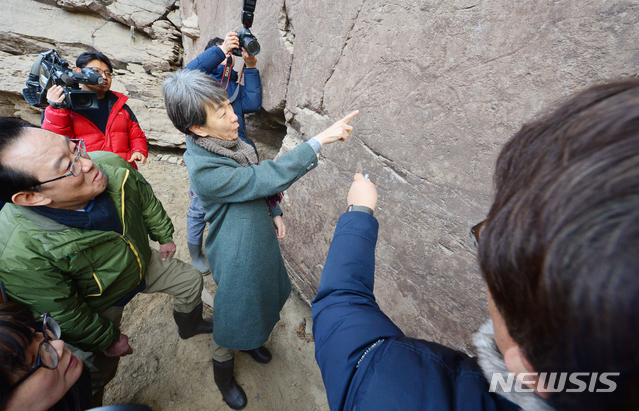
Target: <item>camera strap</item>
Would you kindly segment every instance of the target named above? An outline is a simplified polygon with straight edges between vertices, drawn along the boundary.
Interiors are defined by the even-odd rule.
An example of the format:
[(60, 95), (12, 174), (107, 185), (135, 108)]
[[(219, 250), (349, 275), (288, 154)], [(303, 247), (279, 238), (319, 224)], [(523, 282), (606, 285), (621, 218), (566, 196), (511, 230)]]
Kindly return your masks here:
[(243, 85), (243, 81), (244, 69), (246, 68), (246, 64), (244, 64), (238, 76), (237, 84), (239, 85)]
[[(221, 83), (225, 90), (228, 90), (228, 85), (229, 85), (232, 72), (233, 64), (233, 60), (231, 55), (226, 59), (224, 67), (223, 74)], [(237, 86), (232, 96), (229, 96), (229, 100), (232, 104), (238, 96), (240, 86), (243, 78), (244, 68), (247, 66), (244, 64), (240, 72), (238, 77)]]
[(229, 55), (226, 60), (225, 62), (222, 79), (221, 82), (222, 86), (227, 90), (228, 89), (228, 85), (230, 82), (231, 75), (233, 66), (233, 61), (232, 56)]

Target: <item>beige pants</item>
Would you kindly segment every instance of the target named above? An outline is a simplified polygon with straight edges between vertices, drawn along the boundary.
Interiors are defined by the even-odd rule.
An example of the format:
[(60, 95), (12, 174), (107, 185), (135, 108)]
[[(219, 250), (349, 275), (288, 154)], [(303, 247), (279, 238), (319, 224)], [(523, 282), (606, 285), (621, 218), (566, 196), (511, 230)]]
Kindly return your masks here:
[[(158, 292), (165, 293), (173, 296), (174, 310), (183, 313), (190, 313), (201, 301), (201, 294), (203, 287), (202, 274), (193, 266), (172, 257), (162, 261), (160, 252), (153, 250), (145, 277), (146, 287), (142, 292), (146, 294)], [(105, 386), (115, 375), (120, 357), (107, 357), (101, 352), (86, 352), (67, 344), (67, 346), (77, 358), (81, 360), (90, 370), (92, 382), (93, 407), (102, 406), (102, 398)], [(123, 307), (112, 307), (99, 314), (103, 317), (108, 319), (119, 327), (122, 317)], [(217, 344), (213, 343), (215, 354)]]

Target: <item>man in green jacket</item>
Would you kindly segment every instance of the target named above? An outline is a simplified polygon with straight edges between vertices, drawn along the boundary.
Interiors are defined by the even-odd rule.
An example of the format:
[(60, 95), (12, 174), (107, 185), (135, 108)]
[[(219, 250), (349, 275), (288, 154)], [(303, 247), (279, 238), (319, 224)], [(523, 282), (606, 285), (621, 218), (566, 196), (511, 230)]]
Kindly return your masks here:
[[(119, 357), (133, 353), (126, 335), (118, 331), (124, 305), (138, 293), (163, 292), (174, 296), (174, 315), (180, 337), (185, 339), (197, 334), (212, 333), (212, 319), (202, 319), (201, 291), (203, 287), (202, 276), (194, 267), (173, 258), (176, 248), (172, 240), (174, 229), (170, 219), (144, 177), (117, 155), (105, 152), (93, 152), (89, 158), (82, 140), (74, 140), (7, 118), (0, 118), (0, 200), (8, 202), (0, 212), (0, 276), (11, 299), (27, 304), (36, 312), (49, 312), (61, 326), (63, 339), (71, 345), (75, 355), (89, 365), (93, 381), (94, 405), (100, 405), (104, 385), (115, 375)], [(149, 238), (160, 243), (159, 252), (149, 248)]]

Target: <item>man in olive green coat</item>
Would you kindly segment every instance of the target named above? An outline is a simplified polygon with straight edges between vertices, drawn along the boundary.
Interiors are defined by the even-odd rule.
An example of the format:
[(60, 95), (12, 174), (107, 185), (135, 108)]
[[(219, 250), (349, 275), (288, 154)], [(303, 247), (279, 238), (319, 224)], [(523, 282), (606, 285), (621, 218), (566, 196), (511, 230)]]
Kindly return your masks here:
[[(124, 305), (139, 292), (163, 292), (174, 296), (174, 315), (180, 337), (185, 338), (212, 331), (212, 320), (202, 319), (202, 276), (194, 267), (172, 258), (176, 248), (172, 240), (173, 224), (145, 179), (119, 156), (104, 152), (93, 152), (90, 159), (82, 140), (74, 140), (7, 118), (0, 118), (0, 200), (9, 202), (0, 212), (0, 277), (10, 298), (27, 304), (36, 312), (50, 312), (61, 326), (63, 339), (73, 346), (72, 351), (90, 368), (94, 385), (94, 404), (100, 404), (103, 386), (114, 376), (119, 357), (133, 353), (126, 335), (118, 331)], [(150, 249), (149, 238), (160, 243), (160, 252)]]

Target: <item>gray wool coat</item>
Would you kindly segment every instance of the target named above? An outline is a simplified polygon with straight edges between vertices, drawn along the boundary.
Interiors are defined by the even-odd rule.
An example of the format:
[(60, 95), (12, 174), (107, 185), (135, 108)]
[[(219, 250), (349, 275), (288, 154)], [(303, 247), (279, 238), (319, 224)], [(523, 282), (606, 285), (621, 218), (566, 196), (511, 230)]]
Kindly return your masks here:
[(187, 150), (184, 156), (192, 186), (198, 195), (201, 203), (206, 212), (205, 218), (210, 224), (205, 249), (213, 277), (218, 286), (214, 299), (214, 327), (213, 338), (220, 346), (234, 350), (248, 350), (258, 348), (267, 341), (273, 328), (280, 317), (279, 313), (291, 291), (291, 285), (281, 254), (271, 214), (265, 198), (283, 191), (317, 165), (317, 157), (312, 147), (304, 143), (274, 161), (266, 160), (245, 168), (233, 160), (213, 153), (197, 145), (187, 138)]

